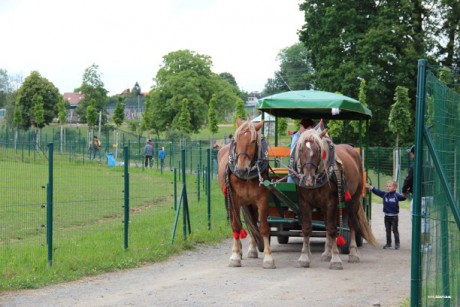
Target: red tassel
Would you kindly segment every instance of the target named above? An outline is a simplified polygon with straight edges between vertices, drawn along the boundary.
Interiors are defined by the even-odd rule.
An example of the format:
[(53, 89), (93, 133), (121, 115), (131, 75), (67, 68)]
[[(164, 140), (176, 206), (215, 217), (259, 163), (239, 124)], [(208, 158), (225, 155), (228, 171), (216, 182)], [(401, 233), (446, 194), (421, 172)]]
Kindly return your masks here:
[(342, 246), (345, 245), (346, 242), (345, 241), (344, 237), (340, 236), (337, 236), (336, 241), (336, 242), (338, 246)]
[(241, 229), (240, 233), (240, 237), (241, 239), (245, 239), (247, 236), (247, 234), (245, 230), (243, 229)]
[(323, 151), (322, 156), (322, 160), (325, 160), (327, 156), (327, 155), (326, 151)]
[(223, 188), (223, 192), (224, 196), (227, 196), (227, 188), (225, 185)]
[(240, 235), (239, 234), (238, 232), (234, 231), (233, 232), (233, 238), (236, 240), (238, 240)]
[(351, 199), (351, 195), (348, 190), (347, 192), (346, 190), (345, 195), (345, 201), (350, 201)]

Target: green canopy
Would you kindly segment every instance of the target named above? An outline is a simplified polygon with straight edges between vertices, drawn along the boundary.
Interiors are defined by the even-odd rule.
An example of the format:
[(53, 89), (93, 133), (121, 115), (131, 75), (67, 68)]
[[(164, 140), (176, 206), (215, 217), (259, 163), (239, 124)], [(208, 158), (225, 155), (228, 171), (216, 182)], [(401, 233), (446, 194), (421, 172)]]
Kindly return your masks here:
[(322, 91), (304, 90), (298, 91), (291, 91), (277, 94), (262, 98), (259, 102), (258, 109), (268, 113), (277, 117), (286, 117), (295, 119), (306, 118), (319, 119), (358, 120), (364, 120), (372, 118), (372, 112), (365, 106), (357, 100), (343, 95)]

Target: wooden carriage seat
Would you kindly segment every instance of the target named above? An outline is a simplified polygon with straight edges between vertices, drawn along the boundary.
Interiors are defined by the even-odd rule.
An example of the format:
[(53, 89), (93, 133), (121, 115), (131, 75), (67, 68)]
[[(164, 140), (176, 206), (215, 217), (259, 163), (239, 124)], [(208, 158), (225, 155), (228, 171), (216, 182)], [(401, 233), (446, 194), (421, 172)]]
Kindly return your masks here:
[[(291, 148), (286, 146), (277, 146), (279, 147), (270, 146), (268, 149), (268, 156), (271, 158), (275, 158), (290, 157), (290, 152)], [(284, 176), (288, 174), (288, 169), (284, 167), (272, 167), (272, 168), (274, 175)]]

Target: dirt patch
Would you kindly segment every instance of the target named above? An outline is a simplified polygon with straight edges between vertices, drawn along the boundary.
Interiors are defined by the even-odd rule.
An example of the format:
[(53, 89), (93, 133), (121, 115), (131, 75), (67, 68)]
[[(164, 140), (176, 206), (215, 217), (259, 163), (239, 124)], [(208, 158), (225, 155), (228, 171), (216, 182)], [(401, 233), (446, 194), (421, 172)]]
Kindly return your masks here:
[(230, 240), (216, 246), (203, 247), (191, 252), (187, 252), (166, 262), (131, 270), (106, 274), (41, 289), (15, 292), (0, 295), (0, 306), (189, 306), (206, 306), (211, 305), (230, 306), (399, 306), (410, 294), (410, 247), (411, 225), (409, 212), (403, 210), (400, 215), (401, 250), (382, 250), (385, 235), (381, 205), (375, 205), (373, 209), (372, 229), (381, 246), (374, 248), (365, 243), (359, 250), (361, 255), (361, 263), (347, 263), (347, 255), (342, 255), (343, 271), (328, 270), (329, 263), (319, 261), (324, 242), (320, 239), (313, 244), (312, 250), (313, 254), (311, 268), (298, 268), (297, 263), (301, 247), (300, 238), (291, 238), (292, 243), (282, 245), (276, 244), (276, 239), (272, 239), (273, 255), (277, 268), (273, 270), (262, 269), (262, 255), (257, 259), (243, 259), (242, 268), (229, 268), (228, 263), (232, 244)]

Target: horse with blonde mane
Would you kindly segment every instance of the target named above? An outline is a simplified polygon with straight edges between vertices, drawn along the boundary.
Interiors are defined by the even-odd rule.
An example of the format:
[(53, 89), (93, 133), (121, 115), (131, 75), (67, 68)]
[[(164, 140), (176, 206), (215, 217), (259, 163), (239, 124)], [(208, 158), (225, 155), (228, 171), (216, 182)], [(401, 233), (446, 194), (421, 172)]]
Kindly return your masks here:
[(303, 238), (303, 246), (298, 261), (300, 266), (309, 268), (311, 255), (310, 248), (310, 238), (312, 231), (312, 213), (314, 208), (319, 209), (323, 215), (326, 228), (326, 239), (325, 250), (321, 257), (321, 261), (330, 261), (330, 269), (343, 269), (336, 240), (338, 232), (337, 221), (341, 221), (340, 203), (344, 203), (347, 211), (351, 238), (350, 243), (349, 262), (359, 262), (360, 258), (356, 242), (356, 232), (360, 233), (371, 245), (376, 245), (376, 240), (368, 223), (361, 202), (363, 187), (363, 168), (360, 155), (352, 146), (344, 144), (334, 145), (327, 135), (327, 130), (319, 131), (312, 129), (303, 132), (298, 141), (293, 159), (293, 167), (291, 171), (295, 182), (298, 186), (297, 192), (300, 209)]
[(241, 221), (240, 213), (242, 209), (244, 219), (250, 235), (247, 258), (258, 258), (257, 246), (264, 251), (263, 268), (275, 268), (275, 264), (271, 254), (269, 239), (268, 211), (269, 191), (262, 184), (264, 180), (268, 179), (268, 151), (265, 139), (260, 132), (264, 122), (254, 123), (249, 120), (242, 121), (239, 117), (236, 122), (238, 127), (230, 144), (223, 147), (218, 154), (219, 167), (218, 176), (219, 185), (225, 197), (225, 201), (232, 229), (233, 239), (232, 253), (230, 258), (229, 267), (240, 267), (242, 258), (242, 247), (241, 240), (247, 236)]

